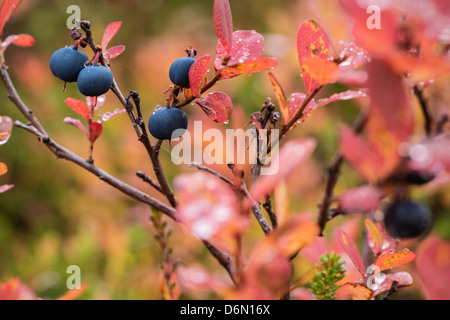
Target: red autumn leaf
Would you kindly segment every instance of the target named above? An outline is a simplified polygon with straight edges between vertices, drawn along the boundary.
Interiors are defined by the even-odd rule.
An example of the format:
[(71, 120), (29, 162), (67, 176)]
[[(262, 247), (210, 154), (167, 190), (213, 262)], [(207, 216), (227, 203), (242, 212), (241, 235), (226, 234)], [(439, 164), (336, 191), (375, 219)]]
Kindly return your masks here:
[(241, 215), (235, 191), (228, 185), (217, 177), (201, 172), (190, 174), (178, 175), (173, 183), (178, 195), (179, 203), (176, 216), (178, 220), (186, 226), (190, 231), (201, 239), (206, 240), (225, 251), (234, 254), (237, 249), (236, 237), (248, 228), (248, 217)]
[(343, 210), (347, 213), (370, 213), (376, 210), (380, 201), (383, 197), (383, 193), (378, 189), (374, 187), (366, 185), (360, 187), (349, 189), (339, 196), (339, 209)]
[(1, 162), (0, 163), (0, 176), (5, 175), (3, 174), (7, 173), (8, 169), (7, 165), (5, 163)]
[(302, 139), (292, 140), (286, 143), (281, 149), (278, 155), (272, 159), (271, 166), (278, 169), (274, 174), (261, 176), (255, 183), (253, 186), (252, 193), (253, 198), (257, 201), (272, 193), (276, 186), (288, 176), (295, 169), (309, 159), (317, 145), (316, 139), (310, 138), (304, 138)]
[(246, 74), (250, 74), (267, 70), (275, 68), (278, 65), (278, 61), (274, 58), (253, 58), (255, 59), (244, 60), (244, 61), (232, 64), (229, 63), (227, 67), (220, 70), (221, 75), (221, 79), (228, 79), (239, 75)]
[(338, 101), (355, 99), (360, 98), (367, 97), (367, 94), (365, 90), (360, 90), (356, 91), (352, 90), (348, 90), (343, 92), (342, 92), (331, 95), (330, 97), (323, 100), (319, 102), (317, 102), (317, 108), (321, 107), (333, 102)]
[(0, 186), (0, 193), (3, 193), (13, 188), (14, 186), (15, 185), (8, 184), (6, 185), (4, 185)]
[(37, 297), (28, 286), (24, 285), (19, 278), (13, 278), (4, 282), (0, 283), (0, 300), (36, 300)]
[(81, 101), (77, 100), (78, 99), (70, 98), (70, 97), (65, 99), (65, 102), (72, 110), (76, 112), (83, 117), (88, 121), (89, 121), (90, 117), (90, 111), (87, 105)]
[(339, 228), (336, 229), (336, 234), (339, 241), (342, 247), (352, 261), (353, 263), (360, 273), (363, 279), (365, 279), (365, 270), (363, 262), (358, 250), (356, 246), (352, 240), (348, 237), (346, 233)]
[(365, 225), (367, 230), (367, 234), (368, 244), (375, 256), (379, 256), (377, 255), (382, 252), (383, 244), (383, 236), (382, 232), (378, 229), (376, 225), (372, 220), (368, 219), (365, 220)]
[(323, 60), (328, 60), (329, 52), (329, 40), (325, 31), (318, 23), (313, 20), (307, 20), (299, 28), (297, 35), (297, 48), (300, 67), (302, 70), (302, 74), (305, 84), (307, 93), (310, 93), (320, 86), (317, 81), (308, 73), (308, 71), (303, 69), (305, 59), (316, 58)]
[(406, 264), (414, 260), (416, 255), (412, 251), (406, 250), (404, 251), (389, 253), (385, 253), (379, 256), (376, 260), (374, 264), (380, 268), (380, 271), (382, 271), (398, 267), (399, 266)]
[(4, 52), (10, 44), (13, 44), (17, 46), (24, 47), (28, 47), (34, 45), (35, 41), (35, 40), (31, 35), (25, 34), (20, 34), (18, 35), (11, 35), (9, 36), (2, 42), (1, 47), (2, 51)]
[(217, 44), (222, 46), (225, 56), (230, 54), (231, 50), (232, 42), (232, 35), (233, 31), (232, 18), (231, 12), (230, 5), (228, 0), (214, 0), (214, 6), (213, 17), (214, 27), (218, 40), (219, 44)]
[(393, 282), (397, 280), (397, 288), (403, 287), (410, 286), (413, 284), (413, 279), (411, 275), (407, 272), (395, 272), (397, 273), (392, 273), (385, 275), (385, 278), (383, 282), (379, 284), (375, 284), (375, 287), (372, 288), (374, 297), (384, 292), (388, 291), (391, 287)]
[(423, 241), (417, 250), (416, 269), (420, 279), (421, 286), (426, 298), (430, 300), (450, 300), (450, 242), (442, 238), (435, 236), (431, 236)]
[(107, 50), (106, 51), (104, 55), (105, 56), (108, 61), (117, 57), (125, 51), (125, 46), (123, 45), (118, 45), (113, 47), (112, 47)]
[(89, 109), (95, 108), (94, 109), (94, 111), (98, 110), (99, 108), (103, 106), (106, 100), (106, 94), (101, 95), (96, 97), (86, 97), (86, 104)]
[(3, 33), (3, 28), (10, 18), (10, 17), (13, 12), (21, 2), (23, 0), (4, 0), (0, 9), (0, 38), (2, 37)]
[[(291, 120), (295, 113), (302, 104), (306, 97), (306, 95), (302, 93), (292, 93), (287, 100), (288, 102), (289, 114), (289, 118), (283, 119), (283, 123), (286, 124)], [(311, 100), (308, 104), (304, 109), (302, 113), (302, 116), (298, 119), (296, 123), (299, 124), (305, 121), (309, 117), (311, 113), (317, 106), (314, 100)]]
[(276, 98), (278, 102), (283, 120), (283, 123), (286, 123), (286, 119), (289, 119), (289, 115), (290, 113), (286, 96), (279, 82), (275, 76), (272, 72), (269, 72), (268, 75), (274, 91)]
[(352, 42), (341, 41), (341, 44), (344, 45), (344, 49), (340, 53), (340, 59), (343, 61), (339, 65), (340, 71), (346, 71), (352, 69), (357, 68), (369, 62), (370, 58), (369, 54), (363, 49), (359, 47)]
[(121, 21), (117, 21), (117, 22), (110, 23), (106, 28), (103, 35), (101, 43), (101, 47), (103, 52), (106, 52), (106, 48), (108, 44), (110, 41), (118, 31), (120, 28), (122, 23)]
[(396, 28), (400, 17), (391, 9), (389, 4), (386, 6), (380, 6), (380, 17), (382, 17), (382, 28), (368, 28), (367, 23), (370, 16), (367, 12), (368, 6), (365, 4), (352, 0), (340, 0), (341, 4), (345, 10), (353, 19), (353, 25), (352, 32), (358, 46), (368, 51), (370, 55), (377, 56), (384, 56), (392, 53), (392, 51), (396, 44), (397, 29)]
[(189, 71), (189, 79), (191, 92), (192, 96), (196, 97), (200, 97), (202, 88), (205, 82), (206, 76), (208, 72), (212, 59), (210, 55), (208, 54), (196, 60), (192, 65)]
[[(302, 61), (302, 73), (308, 75), (315, 84), (314, 88), (335, 82), (339, 79), (340, 70), (337, 64), (332, 61), (322, 59), (318, 57), (313, 58), (304, 58)], [(308, 93), (311, 92), (307, 90)]]
[(101, 135), (103, 126), (102, 127), (102, 123), (98, 122), (91, 122), (89, 126), (89, 139), (91, 143), (94, 143), (99, 136)]
[(223, 59), (229, 54), (231, 57), (229, 61), (228, 60), (228, 65), (236, 64), (242, 61), (260, 58), (262, 56), (264, 48), (264, 39), (262, 35), (253, 30), (238, 30), (232, 33), (232, 42), (231, 51), (228, 53), (222, 45), (223, 44), (219, 43), (216, 49), (216, 58), (214, 64), (216, 70), (219, 70), (221, 68)]
[[(404, 142), (409, 140), (412, 134), (414, 127), (414, 112), (409, 100), (407, 91), (403, 83), (403, 76), (397, 73), (388, 65), (384, 61), (373, 59), (368, 66), (369, 78), (367, 84), (371, 101), (370, 102), (368, 129), (368, 137), (374, 143), (378, 143), (383, 145), (388, 144), (388, 140), (394, 140), (398, 143)], [(381, 142), (379, 131), (390, 133)], [(394, 151), (397, 152), (397, 144)]]
[(347, 299), (356, 300), (369, 300), (372, 298), (373, 294), (372, 290), (371, 290), (362, 282), (349, 282), (347, 283), (346, 283), (338, 289), (336, 293), (336, 297), (340, 300), (349, 300)]
[(228, 95), (222, 92), (213, 92), (209, 94), (205, 99), (199, 99), (194, 102), (199, 105), (202, 109), (208, 116), (210, 119), (220, 124), (221, 124), (227, 121), (231, 115), (233, 108), (232, 102)]
[(65, 117), (63, 121), (65, 123), (67, 123), (73, 125), (81, 131), (89, 138), (89, 134), (86, 128), (81, 122), (80, 120), (71, 118), (72, 117)]
[(377, 153), (375, 153), (373, 149), (368, 146), (366, 142), (351, 129), (347, 127), (343, 127), (339, 132), (340, 140), (340, 149), (347, 162), (361, 175), (368, 181), (371, 182), (376, 181), (387, 174), (385, 171), (382, 171), (382, 161)]

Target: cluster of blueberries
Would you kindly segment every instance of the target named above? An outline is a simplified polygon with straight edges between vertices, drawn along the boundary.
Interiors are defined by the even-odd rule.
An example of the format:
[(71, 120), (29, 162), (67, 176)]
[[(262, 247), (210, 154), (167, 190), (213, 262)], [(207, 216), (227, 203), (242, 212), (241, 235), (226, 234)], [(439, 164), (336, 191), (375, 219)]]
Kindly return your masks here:
[[(89, 63), (87, 55), (72, 46), (57, 50), (50, 59), (50, 69), (55, 76), (66, 82), (72, 82), (76, 81), (80, 92), (86, 96), (98, 96), (104, 94), (110, 89), (113, 82), (113, 77), (110, 69), (105, 66)], [(385, 211), (384, 223), (389, 234), (397, 238), (411, 238), (419, 236), (428, 228), (431, 222), (431, 213), (425, 205), (409, 201), (395, 201), (390, 204)], [(180, 137), (188, 127), (187, 115), (179, 108), (173, 107), (160, 107), (151, 114), (148, 123), (149, 131), (155, 139), (168, 140)], [(169, 70), (169, 77), (173, 84), (183, 88), (190, 88), (189, 77), (190, 68), (196, 60), (192, 57), (183, 57), (174, 61)], [(418, 183), (417, 178), (411, 183), (419, 184), (428, 182), (422, 180)]]
[(79, 91), (86, 96), (99, 96), (107, 92), (110, 88), (113, 82), (113, 76), (110, 70), (105, 66), (90, 63), (86, 63), (88, 60), (88, 56), (83, 52), (72, 46), (59, 49), (51, 56), (50, 63), (50, 69), (55, 76), (66, 82), (72, 82), (76, 81)]
[[(73, 46), (60, 49), (53, 53), (50, 60), (50, 69), (55, 76), (66, 82), (77, 82), (78, 89), (83, 95), (92, 97), (99, 96), (107, 92), (111, 88), (113, 81), (113, 76), (109, 68), (95, 63), (89, 63), (87, 55)], [(188, 127), (188, 120), (186, 115), (180, 108), (172, 107), (163, 107), (154, 111), (150, 117), (148, 123), (149, 130), (154, 138), (164, 140), (169, 140), (180, 137)], [(174, 61), (171, 66), (169, 72), (169, 79), (176, 85), (183, 88), (189, 88), (189, 71), (192, 65), (196, 60), (192, 57), (183, 57)]]

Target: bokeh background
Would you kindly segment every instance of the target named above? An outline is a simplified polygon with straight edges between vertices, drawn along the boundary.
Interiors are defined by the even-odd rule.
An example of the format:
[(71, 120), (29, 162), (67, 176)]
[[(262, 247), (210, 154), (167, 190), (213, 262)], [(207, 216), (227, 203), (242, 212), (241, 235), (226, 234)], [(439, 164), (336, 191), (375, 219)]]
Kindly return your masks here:
[[(10, 140), (0, 147), (0, 160), (9, 166), (9, 172), (0, 178), (0, 184), (13, 183), (16, 187), (0, 196), (0, 282), (17, 276), (42, 298), (55, 298), (66, 292), (67, 266), (75, 264), (81, 267), (81, 279), (89, 283), (83, 299), (159, 299), (160, 248), (153, 238), (155, 231), (149, 219), (151, 212), (148, 207), (137, 203), (83, 170), (63, 160), (57, 160), (35, 137), (15, 127)], [(201, 56), (208, 53), (214, 56), (217, 41), (212, 20), (213, 0), (130, 0), (108, 1), (24, 0), (5, 27), (4, 34), (30, 33), (37, 41), (32, 48), (9, 47), (5, 55), (13, 79), (23, 99), (39, 118), (51, 136), (59, 143), (87, 158), (89, 145), (83, 134), (63, 121), (65, 116), (78, 117), (63, 101), (68, 97), (84, 100), (74, 84), (69, 84), (63, 93), (63, 83), (51, 75), (48, 65), (51, 54), (58, 49), (72, 43), (65, 21), (71, 15), (65, 11), (69, 5), (79, 5), (82, 18), (91, 21), (94, 38), (100, 44), (105, 26), (114, 21), (123, 21), (122, 27), (109, 45), (126, 44), (126, 51), (110, 64), (122, 92), (136, 90), (140, 93), (144, 117), (148, 118), (157, 104), (164, 104), (164, 92), (169, 87), (168, 70), (173, 60), (184, 55), (184, 49), (192, 45)], [(279, 58), (279, 66), (273, 71), (287, 93), (305, 92), (298, 65), (295, 39), (298, 27), (305, 19), (318, 19), (307, 0), (277, 0), (240, 1), (230, 0), (234, 29), (254, 29), (265, 37), (265, 56)], [(365, 100), (334, 103), (316, 111), (309, 120), (291, 133), (289, 137), (315, 136), (319, 143), (313, 159), (287, 180), (292, 212), (315, 211), (323, 190), (326, 168), (337, 149), (336, 131), (340, 124), (352, 122)], [(116, 176), (164, 201), (161, 196), (134, 175), (136, 171), (153, 172), (149, 160), (126, 115), (120, 115), (107, 122), (94, 150), (95, 163)], [(249, 120), (249, 114), (259, 110), (267, 97), (275, 98), (266, 72), (219, 82), (213, 90), (226, 92), (234, 101), (234, 113), (229, 125), (218, 125), (208, 119), (197, 106), (191, 105), (184, 108), (190, 120), (202, 119), (204, 128), (215, 127), (221, 129), (243, 127)], [(167, 221), (173, 233), (170, 239), (173, 261), (185, 264), (200, 264), (226, 279), (224, 272), (199, 241), (180, 226)], [(432, 232), (446, 238), (450, 238), (450, 200), (448, 187), (442, 185), (439, 189), (417, 188), (412, 190), (413, 197), (432, 206), (435, 222)], [(349, 25), (335, 0), (314, 2), (338, 51), (341, 46), (339, 40), (350, 40)], [(427, 91), (434, 117), (447, 111), (449, 100), (448, 77), (436, 81)], [(169, 145), (164, 143), (161, 155), (164, 169), (170, 181), (178, 174), (195, 171), (187, 166), (174, 166), (170, 159)], [(346, 164), (336, 189), (337, 193), (363, 182)], [(0, 85), (0, 114), (19, 120), (24, 119), (7, 98), (5, 89)], [(244, 252), (264, 236), (253, 221), (254, 225), (244, 239)], [(111, 111), (122, 106), (110, 91), (101, 111)], [(417, 286), (399, 291), (399, 298), (422, 298)], [(328, 225), (328, 230), (353, 218), (360, 225), (364, 217), (340, 217)], [(335, 83), (322, 91), (319, 98), (347, 89)], [(182, 298), (215, 297), (184, 292)], [(215, 166), (216, 170), (230, 175), (225, 166)], [(417, 112), (417, 123), (421, 126), (421, 114)], [(418, 241), (407, 244), (413, 249)], [(91, 51), (83, 49), (91, 57)]]

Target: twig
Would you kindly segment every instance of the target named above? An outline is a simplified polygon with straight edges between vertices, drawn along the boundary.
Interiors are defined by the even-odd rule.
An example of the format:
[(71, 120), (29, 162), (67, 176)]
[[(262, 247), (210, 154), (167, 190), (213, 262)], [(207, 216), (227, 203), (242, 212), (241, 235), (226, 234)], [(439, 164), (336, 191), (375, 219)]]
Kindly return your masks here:
[(424, 96), (423, 92), (423, 88), (421, 87), (417, 84), (416, 83), (413, 87), (413, 91), (419, 102), (424, 118), (425, 122), (424, 125), (425, 131), (427, 136), (430, 136), (432, 132), (432, 124), (433, 120), (431, 115), (427, 101)]
[[(337, 182), (340, 171), (341, 166), (344, 160), (343, 156), (339, 150), (336, 154), (334, 159), (328, 168), (328, 172), (326, 186), (322, 201), (319, 207), (319, 212), (318, 223), (320, 231), (319, 236), (323, 236), (323, 232), (326, 224), (329, 220), (329, 211), (332, 200), (334, 188)], [(366, 111), (363, 111), (356, 119), (353, 125), (354, 132), (360, 132), (363, 128), (366, 121), (367, 113)]]
[(389, 300), (389, 298), (393, 293), (397, 292), (398, 288), (398, 281), (394, 280), (392, 283), (390, 288), (386, 293), (382, 299), (383, 300)]
[[(249, 192), (245, 183), (242, 183), (237, 189), (247, 200), (250, 206), (252, 212), (254, 216), (259, 224), (265, 235), (269, 235), (272, 231), (272, 227), (269, 224), (261, 210), (260, 205), (257, 201), (254, 200)], [(204, 166), (197, 163), (191, 163), (188, 167), (194, 167), (198, 169), (209, 173), (219, 178), (225, 182), (229, 184), (234, 188), (236, 187), (232, 180), (209, 168)]]
[[(140, 101), (136, 91), (132, 91), (128, 98), (125, 98), (116, 81), (113, 78), (113, 83), (111, 89), (115, 94), (123, 106), (126, 110), (137, 136), (139, 141), (143, 144), (151, 160), (156, 177), (164, 194), (171, 205), (175, 208), (177, 203), (176, 198), (167, 180), (159, 159), (159, 147), (154, 149), (150, 141), (145, 124), (141, 119), (140, 110)], [(88, 21), (82, 21), (80, 25), (86, 34), (87, 41), (92, 50), (96, 53), (97, 47), (91, 33), (90, 24)], [(133, 108), (129, 100), (131, 96), (138, 112), (138, 117), (135, 116), (133, 112)], [(99, 61), (104, 66), (109, 68), (109, 66), (102, 55), (100, 55)]]
[(154, 188), (161, 193), (165, 194), (164, 193), (160, 185), (155, 181), (154, 181), (147, 175), (145, 173), (141, 171), (137, 171), (136, 174), (139, 178), (140, 178), (145, 182), (149, 184)]
[(447, 114), (443, 114), (437, 122), (435, 127), (434, 134), (436, 136), (441, 134), (442, 132), (443, 134), (445, 124), (449, 121), (449, 117)]
[(266, 198), (264, 204), (263, 202), (263, 206), (267, 213), (271, 222), (273, 228), (275, 229), (277, 226), (277, 216), (275, 212), (272, 208), (272, 204), (269, 194)]
[(97, 176), (101, 180), (107, 183), (122, 192), (139, 201), (147, 204), (159, 211), (167, 215), (176, 221), (175, 209), (172, 208), (141, 191), (116, 178), (94, 164), (82, 158), (76, 154), (58, 144), (49, 137), (45, 138), (41, 132), (33, 126), (24, 124), (20, 121), (16, 121), (14, 126), (24, 129), (37, 136), (39, 140), (43, 142), (57, 157), (59, 159), (65, 159), (81, 167)]
[(227, 271), (231, 279), (236, 286), (239, 284), (238, 274), (236, 266), (230, 256), (224, 252), (219, 250), (213, 246), (208, 242), (204, 240), (203, 239), (203, 243), (204, 243), (206, 247), (210, 252), (216, 259)]

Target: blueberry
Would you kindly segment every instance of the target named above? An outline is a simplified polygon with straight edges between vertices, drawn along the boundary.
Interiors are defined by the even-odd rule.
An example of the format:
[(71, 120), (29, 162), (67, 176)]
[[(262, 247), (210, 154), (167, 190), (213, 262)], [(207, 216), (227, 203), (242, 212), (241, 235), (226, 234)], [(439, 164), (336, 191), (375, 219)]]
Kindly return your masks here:
[(169, 77), (172, 82), (176, 85), (186, 88), (190, 88), (189, 75), (189, 71), (192, 65), (196, 60), (191, 57), (184, 57), (178, 59), (173, 62), (169, 70)]
[(430, 226), (432, 219), (429, 209), (425, 205), (410, 201), (395, 201), (389, 205), (385, 212), (384, 223), (387, 231), (389, 235), (395, 238), (400, 238), (404, 239), (416, 237), (420, 235)]
[[(166, 140), (170, 140), (173, 138), (177, 138), (184, 134), (184, 132), (187, 128), (188, 124), (188, 120), (186, 115), (181, 109), (173, 107), (171, 108), (163, 107), (154, 111), (150, 117), (148, 123), (149, 130), (153, 137), (157, 139)], [(174, 133), (176, 129), (183, 129), (182, 131)]]
[(79, 73), (77, 81), (78, 88), (81, 93), (86, 96), (99, 96), (107, 92), (110, 88), (113, 82), (113, 76), (111, 72), (107, 67), (100, 65), (88, 65)]
[(73, 46), (69, 47), (62, 48), (53, 53), (53, 55), (51, 56), (49, 64), (51, 72), (57, 77), (66, 82), (72, 82), (76, 81), (79, 73), (84, 67), (85, 62), (88, 60), (88, 56), (83, 52), (74, 48)]

